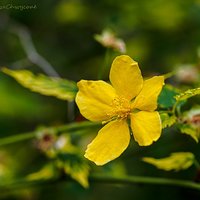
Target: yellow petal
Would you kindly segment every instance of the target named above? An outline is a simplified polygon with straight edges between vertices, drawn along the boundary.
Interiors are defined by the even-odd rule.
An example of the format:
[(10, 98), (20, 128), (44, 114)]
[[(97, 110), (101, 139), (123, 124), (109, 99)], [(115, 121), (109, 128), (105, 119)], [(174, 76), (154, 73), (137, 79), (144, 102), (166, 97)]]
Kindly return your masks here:
[(136, 108), (141, 110), (150, 111), (154, 111), (157, 107), (157, 100), (158, 96), (160, 93), (164, 84), (164, 76), (154, 76), (154, 77), (144, 81), (144, 84), (142, 89), (138, 96), (136, 98), (132, 105), (133, 108)]
[(88, 146), (85, 155), (86, 158), (92, 161), (97, 165), (103, 165), (116, 158), (120, 156), (127, 147), (129, 144), (130, 139), (130, 135), (128, 125), (126, 121), (124, 120), (117, 120), (111, 122), (107, 124), (101, 129), (96, 137)]
[(140, 69), (139, 68), (138, 63), (133, 60), (128, 56), (127, 55), (124, 55), (116, 57), (112, 64), (110, 72), (110, 80), (118, 95), (122, 96), (130, 100), (136, 96), (137, 95), (138, 95), (142, 88), (143, 82), (143, 80)]
[(103, 81), (90, 81), (82, 80), (78, 82), (79, 93), (78, 91), (77, 95), (75, 99), (81, 113), (84, 117), (92, 121), (101, 121), (106, 120), (109, 118), (108, 114), (112, 109), (112, 102), (116, 95), (114, 88), (109, 84)]
[(137, 141), (140, 146), (147, 146), (152, 144), (153, 142), (158, 140), (161, 134), (161, 123), (160, 116), (158, 112), (154, 112), (140, 111), (141, 112), (131, 114), (131, 127), (135, 141)]

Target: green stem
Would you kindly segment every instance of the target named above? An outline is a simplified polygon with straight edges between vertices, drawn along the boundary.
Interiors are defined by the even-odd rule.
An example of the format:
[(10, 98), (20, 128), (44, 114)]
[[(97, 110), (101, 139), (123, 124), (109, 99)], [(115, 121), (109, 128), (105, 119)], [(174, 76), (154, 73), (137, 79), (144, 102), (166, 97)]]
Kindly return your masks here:
[(18, 134), (16, 135), (3, 138), (0, 138), (0, 146), (1, 146), (17, 142), (26, 140), (34, 138), (36, 136), (35, 132), (26, 132), (28, 133)]
[(59, 133), (66, 132), (66, 133), (69, 132), (75, 131), (80, 129), (89, 128), (99, 127), (102, 124), (97, 122), (84, 121), (85, 122), (80, 122), (78, 123), (76, 122), (65, 125), (55, 128), (53, 129)]
[(169, 78), (170, 78), (176, 74), (176, 71), (174, 71), (164, 74), (164, 76), (165, 80)]
[(133, 176), (121, 176), (121, 177), (106, 175), (91, 175), (90, 177), (90, 181), (93, 182), (99, 182), (117, 184), (139, 184), (158, 185), (164, 185), (181, 187), (194, 189), (199, 190), (200, 190), (200, 184), (190, 181), (175, 179), (160, 178), (154, 177)]
[[(160, 178), (154, 177), (134, 176), (115, 176), (99, 174), (93, 174), (89, 176), (89, 179), (90, 183), (117, 184), (132, 185), (136, 184), (153, 185), (173, 186), (187, 188), (198, 190), (200, 191), (200, 184), (191, 181), (175, 179)], [(24, 179), (16, 181), (0, 184), (0, 191), (3, 192), (13, 192), (13, 190), (17, 190), (27, 188), (34, 187), (43, 186), (51, 184), (53, 185), (56, 183), (66, 183), (66, 180), (61, 179), (56, 179), (40, 180), (32, 181)], [(68, 181), (70, 180), (68, 177)]]
[(108, 66), (110, 58), (110, 51), (112, 51), (108, 48), (107, 47), (104, 59), (104, 61), (101, 67), (98, 75), (98, 79), (103, 79), (103, 77)]
[(200, 169), (200, 164), (195, 158), (194, 160), (194, 164), (197, 169)]
[(173, 106), (172, 111), (172, 113), (176, 116), (177, 116), (176, 113), (177, 106), (179, 102), (177, 100)]
[[(92, 128), (100, 126), (100, 123), (95, 123), (87, 121), (86, 122), (72, 123), (65, 125), (57, 127), (50, 127), (45, 129), (49, 130), (48, 129), (52, 130), (53, 133), (58, 134), (63, 133), (63, 132), (71, 134), (72, 133), (75, 131), (82, 129), (88, 128)], [(37, 137), (40, 130), (38, 130), (34, 131), (25, 133), (19, 134), (16, 135), (3, 138), (0, 138), (0, 146), (11, 144), (17, 142), (23, 141)]]

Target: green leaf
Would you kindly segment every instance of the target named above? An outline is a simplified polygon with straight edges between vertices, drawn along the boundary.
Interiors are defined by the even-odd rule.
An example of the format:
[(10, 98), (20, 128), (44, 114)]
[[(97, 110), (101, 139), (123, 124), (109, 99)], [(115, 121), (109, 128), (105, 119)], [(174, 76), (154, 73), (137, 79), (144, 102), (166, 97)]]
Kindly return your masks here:
[(180, 93), (180, 94), (175, 96), (176, 100), (178, 101), (182, 101), (192, 97), (200, 94), (200, 86), (199, 88), (191, 89), (188, 90), (182, 93)]
[(165, 112), (164, 113), (160, 113), (162, 124), (162, 128), (170, 127), (175, 123), (177, 119), (176, 116), (172, 115), (173, 116), (169, 116), (169, 114)]
[(15, 79), (23, 86), (31, 90), (32, 91), (48, 96), (53, 96), (58, 98), (58, 99), (71, 101), (74, 99), (77, 92), (77, 88), (76, 83), (71, 81), (59, 78), (54, 78), (39, 74), (40, 75), (34, 75), (31, 71), (25, 70), (11, 70), (3, 67), (2, 71)]
[(82, 156), (75, 154), (59, 154), (58, 156), (60, 160), (61, 162), (62, 160), (62, 165), (66, 174), (70, 175), (72, 179), (73, 179), (80, 183), (83, 187), (88, 188), (89, 184), (88, 181), (89, 171), (90, 169), (88, 164)]
[(168, 84), (166, 84), (163, 88), (160, 95), (159, 94), (158, 100), (158, 104), (160, 107), (165, 109), (172, 108), (175, 103), (176, 103), (176, 99), (174, 98), (178, 93), (177, 89)]
[(180, 129), (181, 133), (186, 134), (192, 137), (197, 143), (199, 142), (200, 134), (200, 130), (197, 128), (196, 128), (189, 124), (182, 124), (184, 125), (180, 125)]
[(172, 153), (169, 157), (158, 159), (153, 158), (149, 157), (145, 157), (142, 159), (143, 161), (153, 165), (158, 168), (166, 171), (175, 170), (175, 171), (184, 170), (188, 168), (193, 164), (195, 160), (195, 156), (192, 153), (188, 152), (175, 152), (177, 153)]
[(38, 171), (30, 174), (27, 176), (26, 177), (27, 180), (35, 181), (36, 180), (46, 180), (54, 178), (57, 178), (58, 176), (58, 171), (54, 165), (52, 164), (47, 164)]

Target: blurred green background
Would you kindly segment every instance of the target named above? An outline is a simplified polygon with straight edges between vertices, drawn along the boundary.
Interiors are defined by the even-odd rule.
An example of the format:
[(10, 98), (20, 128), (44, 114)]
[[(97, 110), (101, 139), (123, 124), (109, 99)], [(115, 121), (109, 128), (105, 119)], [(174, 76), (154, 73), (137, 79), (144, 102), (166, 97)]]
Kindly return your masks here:
[[(0, 66), (6, 66), (12, 69), (28, 69), (34, 72), (44, 73), (40, 67), (28, 61), (22, 44), (13, 28), (16, 24), (26, 27), (29, 31), (36, 49), (45, 58), (49, 61), (55, 70), (61, 77), (76, 81), (83, 79), (97, 79), (99, 71), (104, 63), (106, 49), (94, 39), (94, 34), (99, 34), (106, 28), (110, 29), (125, 41), (127, 49), (126, 53), (139, 63), (144, 76), (155, 74), (164, 74), (172, 71), (178, 66), (187, 64), (198, 66), (199, 62), (198, 50), (200, 43), (200, 0), (183, 1), (179, 0), (150, 0), (101, 0), (95, 2), (91, 0), (45, 0), (41, 1), (31, 0), (27, 1), (19, 0), (12, 1), (0, 0)], [(0, 72), (0, 132), (2, 137), (33, 130), (39, 126), (46, 126), (64, 124), (70, 121), (67, 112), (67, 103), (51, 97), (47, 97), (31, 92), (19, 85), (16, 81)], [(1, 199), (71, 199), (75, 200), (84, 199), (102, 199), (106, 200), (131, 199), (196, 199), (200, 198), (199, 192), (185, 189), (162, 186), (135, 185), (129, 186), (101, 184), (91, 184), (90, 189), (85, 190), (75, 183), (62, 183), (37, 187), (33, 189), (11, 194), (0, 195)], [(175, 129), (164, 130), (162, 138), (155, 144), (150, 147), (141, 148), (134, 142), (119, 160), (123, 161), (128, 174), (133, 175), (154, 175), (175, 178), (195, 179), (196, 174), (195, 167), (184, 172), (163, 172), (140, 161), (141, 156), (163, 157), (174, 151), (193, 151), (200, 158), (198, 149), (199, 145), (195, 144), (191, 138), (178, 134)], [(14, 171), (19, 177), (38, 169), (47, 160), (34, 146), (31, 141), (7, 146), (1, 149), (0, 162), (9, 164), (10, 171)], [(35, 9), (21, 10), (13, 8), (7, 9), (2, 7), (9, 4), (14, 5), (36, 5)], [(108, 62), (110, 64), (112, 60), (118, 53), (113, 51)], [(104, 79), (107, 80), (108, 74), (104, 74)], [(171, 81), (179, 86), (176, 80)], [(75, 118), (79, 114), (76, 109)], [(0, 178), (1, 182), (5, 178)]]

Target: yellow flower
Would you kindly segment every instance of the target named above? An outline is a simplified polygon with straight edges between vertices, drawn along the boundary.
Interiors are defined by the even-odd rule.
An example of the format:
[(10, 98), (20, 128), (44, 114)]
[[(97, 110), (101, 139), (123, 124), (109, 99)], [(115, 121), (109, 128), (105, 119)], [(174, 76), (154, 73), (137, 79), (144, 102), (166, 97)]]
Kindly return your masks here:
[(120, 156), (128, 146), (130, 141), (129, 121), (134, 138), (140, 146), (146, 146), (151, 144), (159, 138), (161, 134), (161, 122), (159, 113), (155, 111), (157, 107), (157, 98), (164, 84), (164, 76), (155, 76), (147, 80), (143, 81), (142, 75), (137, 62), (133, 61), (128, 55), (123, 55), (115, 58), (112, 64), (110, 72), (110, 84), (100, 80), (96, 81), (92, 81), (82, 80), (78, 82), (78, 86), (79, 90), (76, 97), (76, 102), (82, 115), (86, 118), (92, 121), (101, 121), (106, 124), (98, 133), (96, 137), (88, 146), (85, 155), (85, 157), (92, 161), (97, 165), (103, 165), (112, 160)]

